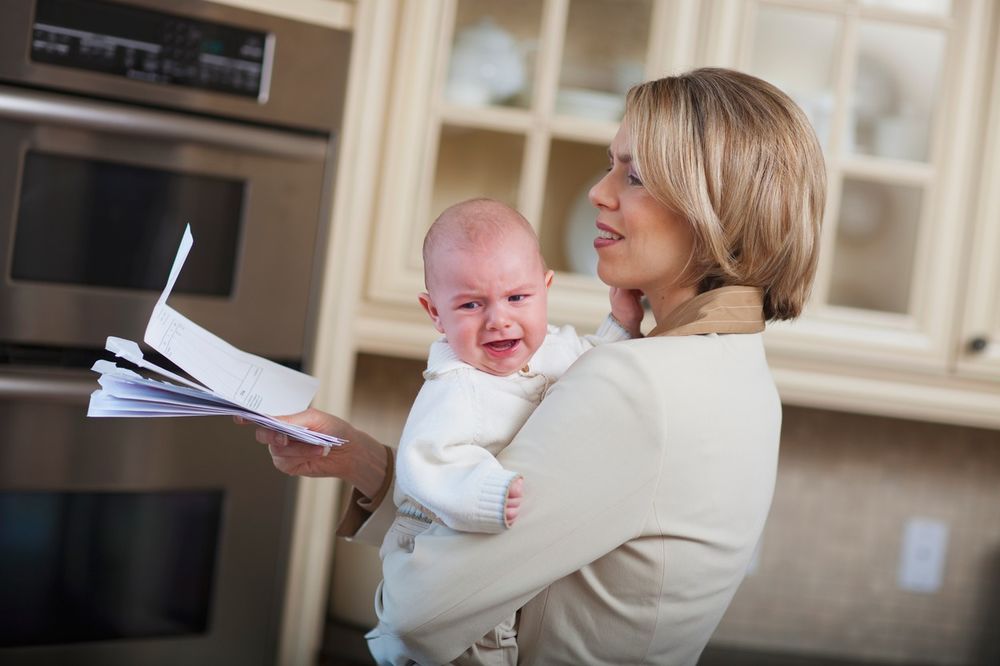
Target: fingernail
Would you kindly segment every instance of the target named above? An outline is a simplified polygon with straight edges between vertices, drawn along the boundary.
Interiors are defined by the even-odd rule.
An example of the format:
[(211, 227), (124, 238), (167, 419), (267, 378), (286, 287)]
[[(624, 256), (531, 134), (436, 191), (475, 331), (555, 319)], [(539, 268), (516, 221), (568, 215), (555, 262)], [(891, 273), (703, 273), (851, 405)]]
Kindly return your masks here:
[(277, 433), (274, 439), (274, 443), (279, 446), (283, 446), (287, 445), (288, 441), (288, 436), (282, 433)]
[(268, 444), (266, 433), (258, 429), (255, 433), (255, 438), (259, 443), (264, 444)]

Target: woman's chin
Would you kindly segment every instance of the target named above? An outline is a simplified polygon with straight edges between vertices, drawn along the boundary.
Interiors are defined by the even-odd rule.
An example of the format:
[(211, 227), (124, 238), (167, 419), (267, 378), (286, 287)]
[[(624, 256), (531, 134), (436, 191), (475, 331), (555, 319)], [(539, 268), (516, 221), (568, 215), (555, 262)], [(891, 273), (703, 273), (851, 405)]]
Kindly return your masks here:
[(599, 261), (596, 272), (599, 279), (607, 286), (622, 289), (633, 289), (637, 287), (624, 281), (621, 275), (617, 274), (615, 270), (606, 262)]

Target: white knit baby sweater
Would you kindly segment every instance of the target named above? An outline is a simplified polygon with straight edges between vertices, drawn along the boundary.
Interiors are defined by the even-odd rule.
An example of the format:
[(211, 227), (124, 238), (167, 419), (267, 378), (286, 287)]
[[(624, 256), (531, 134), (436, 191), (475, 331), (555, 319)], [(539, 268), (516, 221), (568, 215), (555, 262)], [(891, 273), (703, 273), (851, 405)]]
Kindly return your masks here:
[(395, 505), (402, 506), (409, 499), (430, 511), (446, 525), (455, 530), (496, 533), (505, 530), (504, 507), (509, 484), (520, 475), (517, 471), (503, 469), (495, 457), (511, 440), (543, 398), (550, 385), (559, 378), (580, 355), (597, 344), (627, 339), (629, 334), (609, 316), (594, 336), (579, 336), (571, 326), (549, 326), (546, 338), (524, 369), (506, 376), (491, 375), (461, 361), (443, 337), (431, 345), (423, 385), (412, 407), (404, 428), (397, 455), (397, 481), (394, 494)]

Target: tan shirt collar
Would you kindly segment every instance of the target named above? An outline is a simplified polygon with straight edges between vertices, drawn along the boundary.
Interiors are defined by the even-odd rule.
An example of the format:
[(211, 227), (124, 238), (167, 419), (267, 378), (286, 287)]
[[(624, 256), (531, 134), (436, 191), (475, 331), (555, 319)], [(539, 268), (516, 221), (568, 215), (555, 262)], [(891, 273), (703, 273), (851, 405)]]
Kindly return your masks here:
[(727, 286), (704, 292), (683, 303), (675, 309), (649, 333), (647, 337), (709, 334), (756, 333), (764, 331), (763, 304), (761, 288), (740, 286)]

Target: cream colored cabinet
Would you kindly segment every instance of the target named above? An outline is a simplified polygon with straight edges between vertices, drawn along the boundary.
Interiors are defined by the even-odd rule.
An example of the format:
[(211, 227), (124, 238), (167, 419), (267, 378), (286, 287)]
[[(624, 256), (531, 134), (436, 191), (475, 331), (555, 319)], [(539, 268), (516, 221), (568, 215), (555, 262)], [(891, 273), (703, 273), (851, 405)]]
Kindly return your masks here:
[[(998, 235), (985, 216), (997, 217), (998, 202), (987, 195), (977, 204), (982, 164), (982, 136), (989, 100), (989, 78), (997, 7), (985, 0), (720, 0), (707, 4), (698, 62), (742, 69), (773, 82), (791, 95), (810, 117), (825, 153), (829, 184), (820, 265), (809, 308), (797, 322), (768, 326), (768, 351), (783, 398), (786, 402), (908, 417), (1000, 427), (1000, 328), (996, 304)], [(969, 352), (976, 336), (986, 339), (982, 352)], [(971, 234), (979, 234), (970, 252)], [(976, 293), (966, 291), (967, 278)]]
[[(356, 324), (358, 350), (420, 358), (436, 334), (415, 302), (423, 284), (420, 251), (423, 234), (437, 213), (450, 204), (471, 196), (491, 196), (519, 208), (537, 229), (547, 261), (557, 271), (550, 301), (551, 320), (591, 330), (607, 311), (607, 290), (594, 276), (593, 227), (595, 215), (586, 193), (605, 168), (607, 146), (617, 129), (625, 89), (636, 81), (707, 65), (732, 67), (759, 75), (787, 91), (809, 115), (823, 146), (830, 181), (820, 265), (809, 308), (797, 322), (769, 326), (765, 339), (783, 399), (789, 403), (1000, 427), (1000, 317), (996, 304), (997, 277), (999, 204), (994, 195), (979, 196), (995, 25), (1000, 9), (988, 0), (548, 0), (400, 0), (389, 108), (374, 215), (370, 260)], [(976, 335), (988, 341), (981, 353), (968, 351)], [(1000, 148), (997, 128), (992, 129), (993, 154)]]
[(774, 348), (810, 357), (938, 374), (949, 371), (966, 231), (976, 208), (971, 204), (973, 160), (976, 156), (983, 65), (992, 3), (975, 0), (875, 0), (737, 1), (714, 3), (717, 18), (706, 60), (745, 70), (771, 81), (789, 93), (809, 115), (825, 151), (829, 188), (820, 267), (807, 315), (791, 326), (771, 326), (770, 341)]
[(435, 334), (416, 305), (416, 294), (424, 288), (420, 250), (423, 236), (434, 217), (448, 205), (469, 197), (490, 196), (518, 208), (537, 229), (545, 257), (557, 274), (550, 300), (551, 320), (593, 330), (607, 312), (607, 288), (595, 278), (596, 256), (592, 247), (596, 214), (586, 195), (606, 167), (608, 146), (617, 129), (627, 88), (643, 79), (690, 66), (698, 4), (689, 0), (451, 0), (428, 2), (411, 0), (402, 3), (394, 84), (374, 238), (374, 250), (361, 320), (361, 344), (365, 350), (421, 356)]
[(996, 380), (1000, 379), (1000, 42), (995, 48), (991, 103), (989, 109), (989, 119), (983, 147), (983, 169), (978, 175), (980, 189), (971, 246), (967, 285), (964, 296), (964, 314), (956, 348), (958, 372), (963, 376)]

